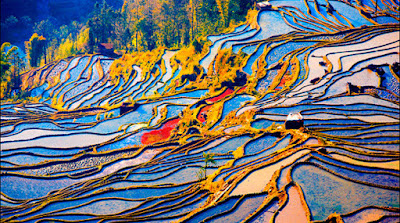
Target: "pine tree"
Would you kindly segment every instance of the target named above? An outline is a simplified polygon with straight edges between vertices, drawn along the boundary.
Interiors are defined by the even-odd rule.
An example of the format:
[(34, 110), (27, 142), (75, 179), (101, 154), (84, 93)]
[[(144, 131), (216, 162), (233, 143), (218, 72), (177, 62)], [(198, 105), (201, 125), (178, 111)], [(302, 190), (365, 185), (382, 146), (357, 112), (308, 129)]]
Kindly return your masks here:
[(47, 39), (42, 36), (40, 36), (36, 33), (35, 33), (31, 36), (30, 40), (25, 42), (25, 46), (27, 57), (30, 67), (37, 67), (40, 65), (40, 61), (45, 52), (45, 46), (46, 40)]

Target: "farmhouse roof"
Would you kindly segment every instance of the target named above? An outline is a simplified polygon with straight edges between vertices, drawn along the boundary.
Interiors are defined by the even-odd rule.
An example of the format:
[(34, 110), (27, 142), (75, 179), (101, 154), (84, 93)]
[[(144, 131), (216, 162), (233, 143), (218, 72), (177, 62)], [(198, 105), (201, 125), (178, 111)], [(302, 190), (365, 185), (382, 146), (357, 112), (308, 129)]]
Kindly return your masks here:
[(292, 121), (303, 120), (303, 118), (301, 114), (300, 113), (296, 113), (294, 114), (290, 113), (287, 117), (287, 121)]
[(113, 44), (111, 43), (100, 43), (100, 45), (106, 49), (108, 49), (109, 50), (114, 48)]

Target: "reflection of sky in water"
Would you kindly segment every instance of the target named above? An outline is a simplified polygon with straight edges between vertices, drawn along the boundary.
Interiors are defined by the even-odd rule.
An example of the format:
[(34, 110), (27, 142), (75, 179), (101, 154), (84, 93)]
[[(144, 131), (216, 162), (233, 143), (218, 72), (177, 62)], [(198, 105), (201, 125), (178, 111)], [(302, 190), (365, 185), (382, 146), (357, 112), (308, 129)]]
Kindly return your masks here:
[(200, 65), (207, 70), (209, 65), (215, 57), (217, 54), (219, 49), (223, 44), (224, 42), (229, 41), (241, 40), (242, 39), (247, 38), (255, 34), (257, 31), (256, 29), (252, 29), (252, 30), (247, 31), (238, 35), (234, 35), (227, 38), (222, 39), (214, 43), (210, 48), (210, 53), (200, 61)]
[[(306, 127), (311, 132), (315, 131), (339, 137), (334, 139), (326, 139), (343, 147), (330, 147), (326, 149), (339, 157), (347, 156), (355, 161), (351, 164), (336, 160), (334, 156), (326, 156), (313, 152), (309, 162), (320, 165), (345, 177), (365, 183), (356, 184), (309, 165), (296, 166), (292, 174), (294, 181), (300, 185), (314, 220), (324, 220), (333, 212), (344, 214), (369, 205), (399, 207), (398, 191), (363, 185), (369, 183), (380, 186), (399, 187), (398, 171), (393, 168), (387, 170), (368, 165), (368, 161), (393, 161), (393, 157), (383, 153), (398, 151), (398, 145), (387, 143), (398, 139), (398, 105), (386, 99), (391, 97), (387, 93), (377, 92), (381, 99), (368, 95), (336, 96), (332, 98), (322, 98), (346, 92), (345, 83), (380, 86), (399, 94), (398, 82), (387, 65), (383, 67), (385, 79), (381, 80), (364, 68), (370, 64), (392, 64), (398, 60), (397, 48), (385, 51), (375, 51), (367, 38), (376, 34), (364, 32), (356, 35), (368, 34), (362, 39), (356, 38), (339, 46), (328, 45), (318, 50), (311, 49), (298, 55), (302, 70), (294, 85), (301, 87), (281, 94), (282, 102), (272, 93), (262, 95), (278, 74), (278, 70), (269, 70), (266, 77), (259, 81), (256, 89), (261, 95), (258, 101), (241, 109), (254, 108), (258, 112), (251, 126), (256, 129), (265, 129), (274, 124), (283, 124), (289, 113), (301, 112)], [(75, 183), (116, 173), (78, 196), (82, 196), (105, 189), (109, 190), (91, 197), (50, 203), (28, 217), (82, 204), (86, 205), (63, 213), (74, 213), (113, 214), (140, 205), (143, 201), (128, 201), (117, 198), (142, 199), (171, 194), (167, 197), (147, 200), (140, 208), (162, 207), (169, 209), (158, 218), (193, 210), (203, 205), (208, 196), (196, 201), (203, 192), (190, 198), (194, 191), (170, 194), (191, 186), (192, 182), (179, 187), (173, 186), (164, 189), (143, 187), (145, 185), (176, 184), (199, 180), (197, 174), (204, 164), (203, 152), (226, 154), (215, 156), (217, 164), (207, 169), (207, 175), (212, 174), (221, 166), (234, 159), (232, 152), (249, 141), (244, 150), (244, 156), (232, 162), (232, 167), (226, 166), (213, 180), (216, 186), (222, 180), (236, 179), (242, 168), (251, 168), (256, 162), (266, 164), (258, 170), (290, 165), (283, 172), (285, 176), (280, 176), (278, 184), (281, 190), (288, 181), (286, 177), (292, 164), (281, 162), (275, 163), (273, 154), (291, 146), (292, 135), (282, 135), (282, 139), (268, 135), (250, 142), (257, 134), (249, 136), (235, 133), (244, 123), (237, 123), (226, 126), (228, 137), (221, 135), (215, 138), (201, 134), (191, 136), (190, 145), (178, 144), (167, 148), (163, 144), (156, 151), (151, 144), (143, 152), (133, 156), (137, 149), (122, 151), (127, 157), (105, 166), (98, 172), (80, 179), (31, 179), (13, 176), (1, 176), (1, 190), (8, 196), (22, 199), (43, 197), (51, 191), (67, 187)], [(94, 151), (90, 146), (114, 137), (113, 133), (123, 134), (123, 129), (127, 128), (127, 137), (97, 148), (103, 158), (110, 158), (106, 153), (123, 156), (115, 150), (130, 146), (140, 146), (143, 134), (152, 131), (146, 128), (156, 125), (162, 115), (158, 115), (150, 124), (154, 109), (161, 110), (162, 106), (167, 107), (167, 119), (178, 116), (186, 107), (195, 110), (198, 106), (189, 107), (207, 94), (212, 96), (213, 92), (206, 89), (165, 97), (154, 103), (141, 99), (138, 108), (119, 117), (119, 108), (113, 107), (114, 118), (104, 119), (104, 111), (100, 116), (100, 122), (96, 124), (96, 114), (75, 119), (71, 117), (55, 121), (59, 126), (44, 119), (37, 123), (18, 123), (11, 134), (2, 135), (5, 139), (13, 133), (15, 139), (26, 139), (42, 135), (47, 138), (23, 142), (20, 146), (29, 145), (33, 148), (19, 148), (15, 151), (2, 151), (2, 166), (11, 166), (4, 161), (25, 164), (57, 159), (52, 157), (46, 158), (35, 155), (16, 153), (25, 152), (47, 155), (66, 155), (58, 159), (69, 159), (85, 150), (89, 152)], [(178, 77), (181, 67), (173, 73), (168, 61), (175, 52), (170, 51), (163, 55), (167, 73), (156, 77), (152, 75), (144, 82), (140, 82), (141, 76), (130, 76), (126, 82), (121, 79), (117, 87), (110, 82), (98, 89), (93, 89), (83, 94), (99, 77), (94, 61), (97, 56), (89, 63), (89, 56), (73, 59), (67, 70), (61, 73), (61, 82), (47, 91), (48, 83), (34, 89), (31, 95), (48, 97), (52, 90), (60, 95), (65, 93), (64, 100), (80, 95), (65, 105), (71, 108), (93, 105), (121, 102), (130, 97), (138, 100), (144, 95), (151, 96), (155, 91), (162, 92)], [(296, 31), (287, 24), (278, 11), (261, 11), (258, 17), (261, 30), (257, 31), (246, 25), (237, 26), (232, 33), (208, 36), (213, 43), (208, 54), (199, 62), (206, 70), (220, 48), (231, 48), (236, 54), (240, 50), (250, 56), (243, 70), (251, 76), (252, 66), (264, 51), (265, 46), (276, 46), (285, 40), (278, 40), (272, 43), (261, 42), (252, 45), (251, 41), (262, 40)], [(234, 222), (243, 220), (260, 207), (267, 194), (245, 196), (238, 204), (239, 197), (232, 197), (194, 216), (190, 221), (199, 222), (228, 210), (237, 205), (231, 212), (212, 218), (216, 222)], [(355, 27), (372, 24), (361, 16), (358, 10), (341, 2), (329, 1), (335, 10), (332, 16), (327, 13), (324, 1), (318, 0), (320, 13), (316, 11), (314, 2), (290, 1), (270, 1), (275, 6), (293, 5), (307, 15), (306, 3), (310, 8), (310, 13), (322, 22), (348, 24), (338, 13), (347, 17)], [(267, 67), (281, 59), (285, 54), (315, 44), (319, 41), (343, 40), (344, 34), (318, 36), (303, 42), (289, 42), (271, 49), (266, 57)], [(249, 95), (236, 95), (225, 102), (219, 122), (231, 112), (256, 98)], [(320, 57), (331, 51), (327, 59), (333, 63), (333, 72), (317, 85), (310, 87), (309, 77), (315, 78), (324, 75)], [(254, 221), (268, 221), (278, 207), (276, 199), (254, 217)], [(92, 66), (94, 74), (89, 81), (77, 79), (85, 66)], [(67, 215), (56, 218), (66, 220), (87, 219), (87, 216)], [(89, 147), (58, 149), (67, 146), (74, 146), (77, 140)], [(393, 18), (381, 17), (375, 20), (381, 23), (396, 22)], [(84, 169), (71, 169), (66, 172), (78, 174), (96, 167), (91, 167)], [(314, 145), (321, 142), (314, 138), (298, 146)], [(304, 26), (321, 30), (316, 23), (309, 24), (298, 20)], [(294, 199), (293, 194), (289, 198), (289, 205), (299, 205), (298, 198)], [(11, 106), (1, 104), (3, 111), (16, 112)], [(65, 138), (50, 135), (80, 133)], [(106, 72), (112, 61), (101, 62)], [(173, 209), (166, 205), (178, 205), (184, 203), (184, 207)], [(305, 62), (314, 73), (307, 76)], [(1, 126), (1, 131), (12, 130), (13, 126)], [(38, 148), (42, 144), (56, 147), (52, 149)], [(307, 149), (298, 152), (297, 156), (304, 155), (311, 150)], [(146, 163), (153, 158), (161, 158), (160, 162)], [(377, 120), (386, 124), (370, 127)], [(353, 165), (358, 161), (363, 159), (364, 166)], [(269, 182), (273, 171), (262, 180)], [(265, 187), (267, 183), (254, 185), (253, 188)], [(288, 22), (299, 28), (288, 15)], [(313, 59), (307, 58), (313, 52), (318, 56)], [(29, 110), (39, 113), (41, 106)], [(219, 185), (225, 190), (230, 183)], [(92, 133), (109, 134), (98, 137)], [(289, 209), (286, 205), (279, 216)], [(45, 110), (51, 112), (56, 111), (43, 106)], [(326, 25), (328, 29), (334, 30), (332, 25)], [(72, 76), (66, 80), (68, 70)], [(88, 126), (78, 127), (79, 122)], [(47, 129), (51, 131), (45, 132), (36, 129)], [(304, 162), (310, 155), (300, 159)], [(349, 53), (345, 50), (360, 50)], [(160, 66), (156, 64), (155, 69), (161, 70)], [(65, 127), (76, 127), (65, 131)], [(3, 141), (2, 146), (10, 146)], [(302, 84), (308, 85), (305, 91)], [(19, 115), (27, 114), (20, 110)], [(186, 136), (178, 135), (179, 140)], [(135, 70), (142, 72), (136, 65)], [(140, 188), (122, 188), (135, 186)], [(123, 189), (115, 191), (109, 188)], [(361, 82), (362, 78), (370, 80)], [(89, 74), (87, 69), (83, 75)], [(176, 89), (183, 89), (186, 85)]]
[[(280, 12), (270, 11), (261, 11), (258, 19), (261, 30), (260, 32), (259, 32), (253, 37), (249, 39), (246, 39), (246, 41), (252, 41), (266, 39), (272, 36), (284, 34), (289, 32), (294, 31), (294, 29), (287, 25), (284, 21), (279, 13)], [(241, 41), (239, 40), (237, 41), (230, 41), (223, 44), (222, 48), (229, 48), (231, 47), (233, 43), (240, 43)]]
[[(298, 183), (299, 183), (303, 190), (308, 205), (315, 220), (322, 220), (327, 218), (332, 213), (336, 212), (340, 214), (347, 213), (365, 206), (373, 205), (382, 206), (399, 207), (399, 200), (398, 191), (378, 188), (354, 183), (340, 178), (310, 165), (304, 165), (295, 169), (293, 173), (293, 180)], [(331, 193), (326, 193), (327, 190)]]

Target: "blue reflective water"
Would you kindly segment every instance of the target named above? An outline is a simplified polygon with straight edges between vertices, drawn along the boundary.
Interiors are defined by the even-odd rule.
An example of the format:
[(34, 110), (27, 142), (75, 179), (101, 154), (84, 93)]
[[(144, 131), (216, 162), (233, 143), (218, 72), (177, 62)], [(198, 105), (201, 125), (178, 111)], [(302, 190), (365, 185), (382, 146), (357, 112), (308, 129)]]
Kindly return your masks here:
[(191, 199), (187, 202), (185, 203), (186, 205), (177, 209), (173, 210), (172, 210), (169, 212), (159, 215), (159, 217), (163, 217), (176, 215), (184, 213), (189, 213), (194, 210), (202, 206), (206, 202), (207, 198), (207, 196), (203, 197), (203, 198), (196, 201), (190, 204), (188, 202), (190, 202), (194, 201), (194, 199)]
[(17, 152), (29, 152), (40, 155), (67, 155), (72, 156), (82, 151), (84, 149), (64, 149), (66, 150), (55, 148), (54, 149), (48, 148), (37, 148), (34, 147), (30, 148), (23, 148), (15, 150), (6, 150), (1, 152), (3, 156), (16, 153)]
[(206, 38), (209, 40), (214, 43), (219, 40), (223, 38), (224, 38), (235, 35), (239, 34), (244, 31), (246, 31), (250, 29), (250, 26), (248, 26), (245, 24), (240, 26), (239, 26), (235, 28), (233, 32), (224, 34), (214, 35), (210, 35)]
[[(42, 95), (45, 90), (47, 89), (48, 85), (48, 83), (46, 83), (42, 85), (41, 86), (36, 88), (31, 91), (31, 97), (35, 97), (42, 96)], [(45, 96), (43, 96), (43, 97), (47, 97)]]
[(47, 160), (49, 158), (30, 155), (25, 155), (21, 154), (19, 155), (15, 155), (7, 157), (2, 157), (1, 159), (4, 161), (9, 161), (19, 165), (23, 165), (36, 164), (43, 161)]
[[(94, 194), (92, 192), (96, 193), (89, 198), (83, 198), (90, 200), (100, 198), (112, 198), (116, 197), (120, 198), (141, 199), (151, 197), (162, 196), (176, 192), (182, 190), (189, 185), (179, 186), (172, 185), (167, 187), (149, 188), (144, 187), (130, 188), (124, 188), (128, 185), (131, 185), (131, 183), (127, 183), (127, 185), (118, 186), (117, 184), (125, 183), (127, 182), (120, 181), (120, 182), (99, 187), (92, 191), (87, 192), (86, 192), (80, 196)], [(104, 192), (106, 193), (97, 193), (99, 190), (110, 187), (115, 188), (121, 188), (115, 190)], [(83, 201), (77, 201), (78, 204)]]
[[(298, 183), (301, 187), (305, 196), (305, 199), (310, 209), (314, 220), (324, 220), (333, 212), (340, 214), (348, 213), (362, 207), (371, 205), (393, 207), (399, 207), (399, 192), (394, 190), (390, 190), (373, 187), (355, 183), (343, 179), (310, 165), (302, 165), (295, 168), (292, 174), (294, 181)], [(326, 191), (330, 191), (330, 193), (326, 193)]]
[(11, 167), (16, 166), (10, 163), (4, 162), (2, 157), (2, 160), (0, 162), (0, 166), (3, 167)]
[(77, 57), (70, 61), (70, 62), (68, 66), (65, 70), (61, 72), (60, 76), (60, 80), (58, 84), (52, 88), (51, 95), (52, 97), (54, 93), (58, 92), (65, 83), (67, 79), (67, 74), (69, 70), (70, 70), (78, 64), (80, 57)]
[[(257, 162), (258, 159), (270, 156), (277, 151), (284, 148), (289, 145), (289, 144), (291, 137), (292, 136), (288, 135), (276, 143), (273, 147), (268, 146), (268, 145), (271, 141), (267, 143), (264, 147), (258, 147), (257, 151), (253, 154), (251, 155), (245, 156), (235, 161), (234, 166), (238, 166), (245, 163), (250, 162), (252, 161)], [(250, 164), (245, 164), (247, 165), (251, 164), (249, 163)]]
[(394, 158), (393, 156), (381, 155), (382, 156), (376, 155), (363, 155), (353, 152), (340, 148), (326, 147), (327, 151), (332, 152), (339, 153), (337, 154), (347, 155), (356, 159), (358, 159), (364, 161), (380, 161), (385, 162), (383, 161), (393, 160)]
[(205, 220), (205, 219), (209, 217), (214, 216), (221, 213), (231, 209), (239, 199), (239, 197), (229, 197), (229, 198), (222, 202), (218, 203), (218, 205), (212, 207), (204, 210), (198, 213), (189, 219), (189, 221), (194, 222), (201, 222)]
[(223, 43), (227, 42), (228, 41), (233, 41), (245, 39), (254, 35), (258, 32), (257, 31), (256, 29), (253, 29), (242, 33), (238, 35), (229, 36), (228, 38), (221, 39), (215, 42), (210, 48), (210, 52), (201, 60), (200, 59), (200, 64), (207, 72), (208, 68), (208, 67), (217, 54), (221, 46), (222, 48)]
[[(81, 77), (81, 81), (78, 82), (81, 83), (76, 85), (67, 92), (65, 93), (64, 97), (64, 101), (68, 101), (69, 99), (74, 98), (76, 97), (81, 98), (94, 89), (92, 88), (91, 88), (94, 83), (99, 81), (99, 74), (94, 63), (96, 62), (96, 56), (94, 56), (89, 64), (87, 68), (84, 72)], [(89, 80), (86, 80), (87, 76), (88, 78), (89, 73), (88, 69), (92, 68), (92, 73)], [(65, 106), (66, 106), (70, 105), (67, 102)]]
[(70, 76), (63, 84), (60, 89), (61, 89), (58, 94), (58, 96), (60, 96), (67, 92), (67, 91), (73, 87), (74, 87), (74, 85), (70, 83), (76, 82), (75, 83), (79, 82), (78, 78), (89, 61), (89, 57), (82, 57), (79, 61), (76, 67), (75, 67), (70, 70), (69, 71)]
[[(136, 182), (132, 183), (132, 185), (155, 185), (170, 184), (170, 183), (174, 184), (178, 184), (184, 182), (188, 182), (197, 181), (198, 179), (197, 174), (200, 170), (200, 168), (196, 167), (187, 167), (179, 170), (169, 175), (157, 180), (152, 181)], [(212, 168), (211, 168), (207, 168), (207, 175), (213, 174), (212, 173), (216, 170)], [(199, 164), (202, 164), (200, 162), (199, 160)]]
[(83, 107), (91, 105), (97, 104), (97, 102), (111, 92), (114, 86), (110, 85), (106, 85), (100, 92), (94, 95), (90, 98), (85, 101), (81, 104), (81, 107)]
[[(258, 16), (258, 22), (260, 26), (261, 30), (261, 31), (251, 38), (247, 40), (252, 41), (266, 39), (272, 36), (275, 36), (283, 34), (288, 33), (295, 30), (286, 24), (282, 18), (279, 12), (275, 11), (261, 11)], [(222, 48), (230, 48), (234, 42), (235, 41), (230, 41), (223, 44)]]
[(279, 204), (278, 200), (273, 200), (268, 205), (251, 220), (248, 222), (255, 223), (269, 222), (272, 217), (279, 208)]
[(235, 137), (226, 141), (223, 143), (213, 148), (209, 149), (206, 151), (204, 152), (215, 153), (228, 153), (228, 152), (236, 150), (238, 147), (242, 145), (250, 139), (252, 138), (248, 136), (241, 136), (239, 137)]
[(108, 104), (115, 104), (113, 103), (117, 101), (119, 102), (124, 99), (127, 94), (131, 94), (140, 87), (138, 83), (140, 76), (136, 76), (130, 75), (129, 77), (121, 88), (117, 89), (117, 92), (113, 94), (109, 95), (108, 102)]
[(70, 185), (73, 181), (69, 179), (58, 179), (54, 180), (38, 179), (33, 179), (16, 176), (1, 176), (1, 184), (2, 192), (8, 196), (12, 198), (21, 199), (26, 199), (43, 197), (51, 191), (63, 188)]
[(60, 127), (51, 122), (46, 120), (42, 120), (42, 122), (34, 123), (27, 123), (29, 122), (17, 124), (12, 131), (5, 135), (9, 136), (12, 135), (13, 135), (27, 129), (39, 129), (56, 130), (60, 130), (64, 129)]
[(132, 94), (132, 98), (135, 100), (139, 99), (144, 96), (144, 93), (145, 91), (151, 84), (155, 79), (156, 78), (152, 75), (150, 75), (150, 77), (146, 82), (141, 84), (139, 89)]
[(336, 1), (332, 1), (328, 2), (333, 6), (333, 8), (337, 10), (342, 15), (348, 19), (355, 27), (359, 27), (363, 25), (373, 25), (373, 24), (364, 18), (357, 9), (346, 4), (342, 2)]
[(257, 47), (257, 51), (251, 55), (246, 64), (244, 68), (243, 69), (245, 72), (249, 74), (253, 74), (252, 70), (251, 68), (253, 64), (261, 55), (264, 51), (264, 49), (267, 44), (268, 43), (265, 43), (258, 46)]
[(246, 102), (251, 101), (255, 99), (255, 97), (248, 95), (238, 95), (234, 97), (225, 102), (224, 105), (221, 117), (218, 121), (214, 126), (214, 128), (232, 111), (234, 111), (238, 109), (243, 106)]
[(231, 212), (229, 213), (210, 220), (210, 222), (219, 222), (223, 223), (226, 222), (239, 222), (243, 221), (246, 217), (255, 211), (262, 203), (266, 197), (268, 195), (262, 194), (258, 195), (255, 195), (247, 197), (240, 201), (239, 205)]
[(326, 156), (323, 156), (319, 154), (313, 153), (313, 157), (314, 156), (326, 162), (332, 163), (338, 166), (344, 166), (352, 169), (357, 171), (361, 171), (373, 173), (389, 173), (398, 174), (399, 172), (399, 171), (387, 169), (378, 170), (377, 168), (372, 167), (360, 166), (346, 163), (339, 160), (334, 159)]
[[(354, 166), (343, 163), (339, 167), (334, 165), (329, 164), (315, 159), (311, 159), (309, 162), (317, 164), (328, 169), (329, 170), (334, 172), (338, 174), (343, 177), (345, 177), (348, 179), (353, 179), (363, 183), (370, 183), (375, 185), (384, 186), (395, 187), (399, 187), (399, 177), (397, 176), (387, 174), (383, 173), (374, 173), (374, 171), (366, 172), (357, 172), (361, 170), (366, 171), (364, 168), (355, 168), (356, 171), (350, 170), (342, 167), (354, 168)], [(391, 171), (386, 171), (389, 172), (393, 172)]]
[(147, 122), (152, 116), (152, 109), (161, 102), (157, 102), (159, 103), (148, 104), (142, 105), (134, 111), (131, 112), (118, 117), (103, 121), (98, 124), (90, 129), (90, 132), (99, 133), (109, 133), (117, 131), (120, 126), (127, 123), (132, 123)]
[(166, 120), (167, 119), (178, 116), (186, 107), (187, 106), (177, 105), (167, 105), (167, 109), (168, 109)]
[(103, 145), (98, 147), (97, 150), (98, 152), (109, 151), (117, 149), (121, 149), (121, 148), (138, 146), (142, 145), (141, 140), (142, 137), (144, 133), (148, 132), (150, 131), (139, 131), (139, 132), (129, 136), (117, 141), (113, 142), (109, 144)]
[(277, 138), (273, 136), (267, 135), (253, 141), (249, 143), (245, 146), (245, 155), (251, 155), (260, 151), (271, 146), (272, 146), (273, 143), (277, 141)]

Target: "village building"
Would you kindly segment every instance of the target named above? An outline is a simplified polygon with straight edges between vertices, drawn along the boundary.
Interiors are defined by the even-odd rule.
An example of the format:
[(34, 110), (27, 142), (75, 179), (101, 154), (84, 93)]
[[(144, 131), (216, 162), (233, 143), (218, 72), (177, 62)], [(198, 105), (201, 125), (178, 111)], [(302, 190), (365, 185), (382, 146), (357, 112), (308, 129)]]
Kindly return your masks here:
[(107, 56), (112, 57), (118, 57), (118, 56), (114, 51), (114, 45), (111, 43), (101, 43), (97, 45), (97, 49), (98, 47), (97, 53)]
[(287, 117), (287, 118), (285, 122), (285, 128), (288, 129), (300, 129), (298, 128), (304, 127), (304, 121), (302, 115), (299, 113), (294, 114), (290, 113)]
[(256, 8), (261, 11), (262, 10), (270, 10), (272, 6), (271, 5), (268, 1), (263, 1), (265, 2), (260, 2), (256, 4)]

